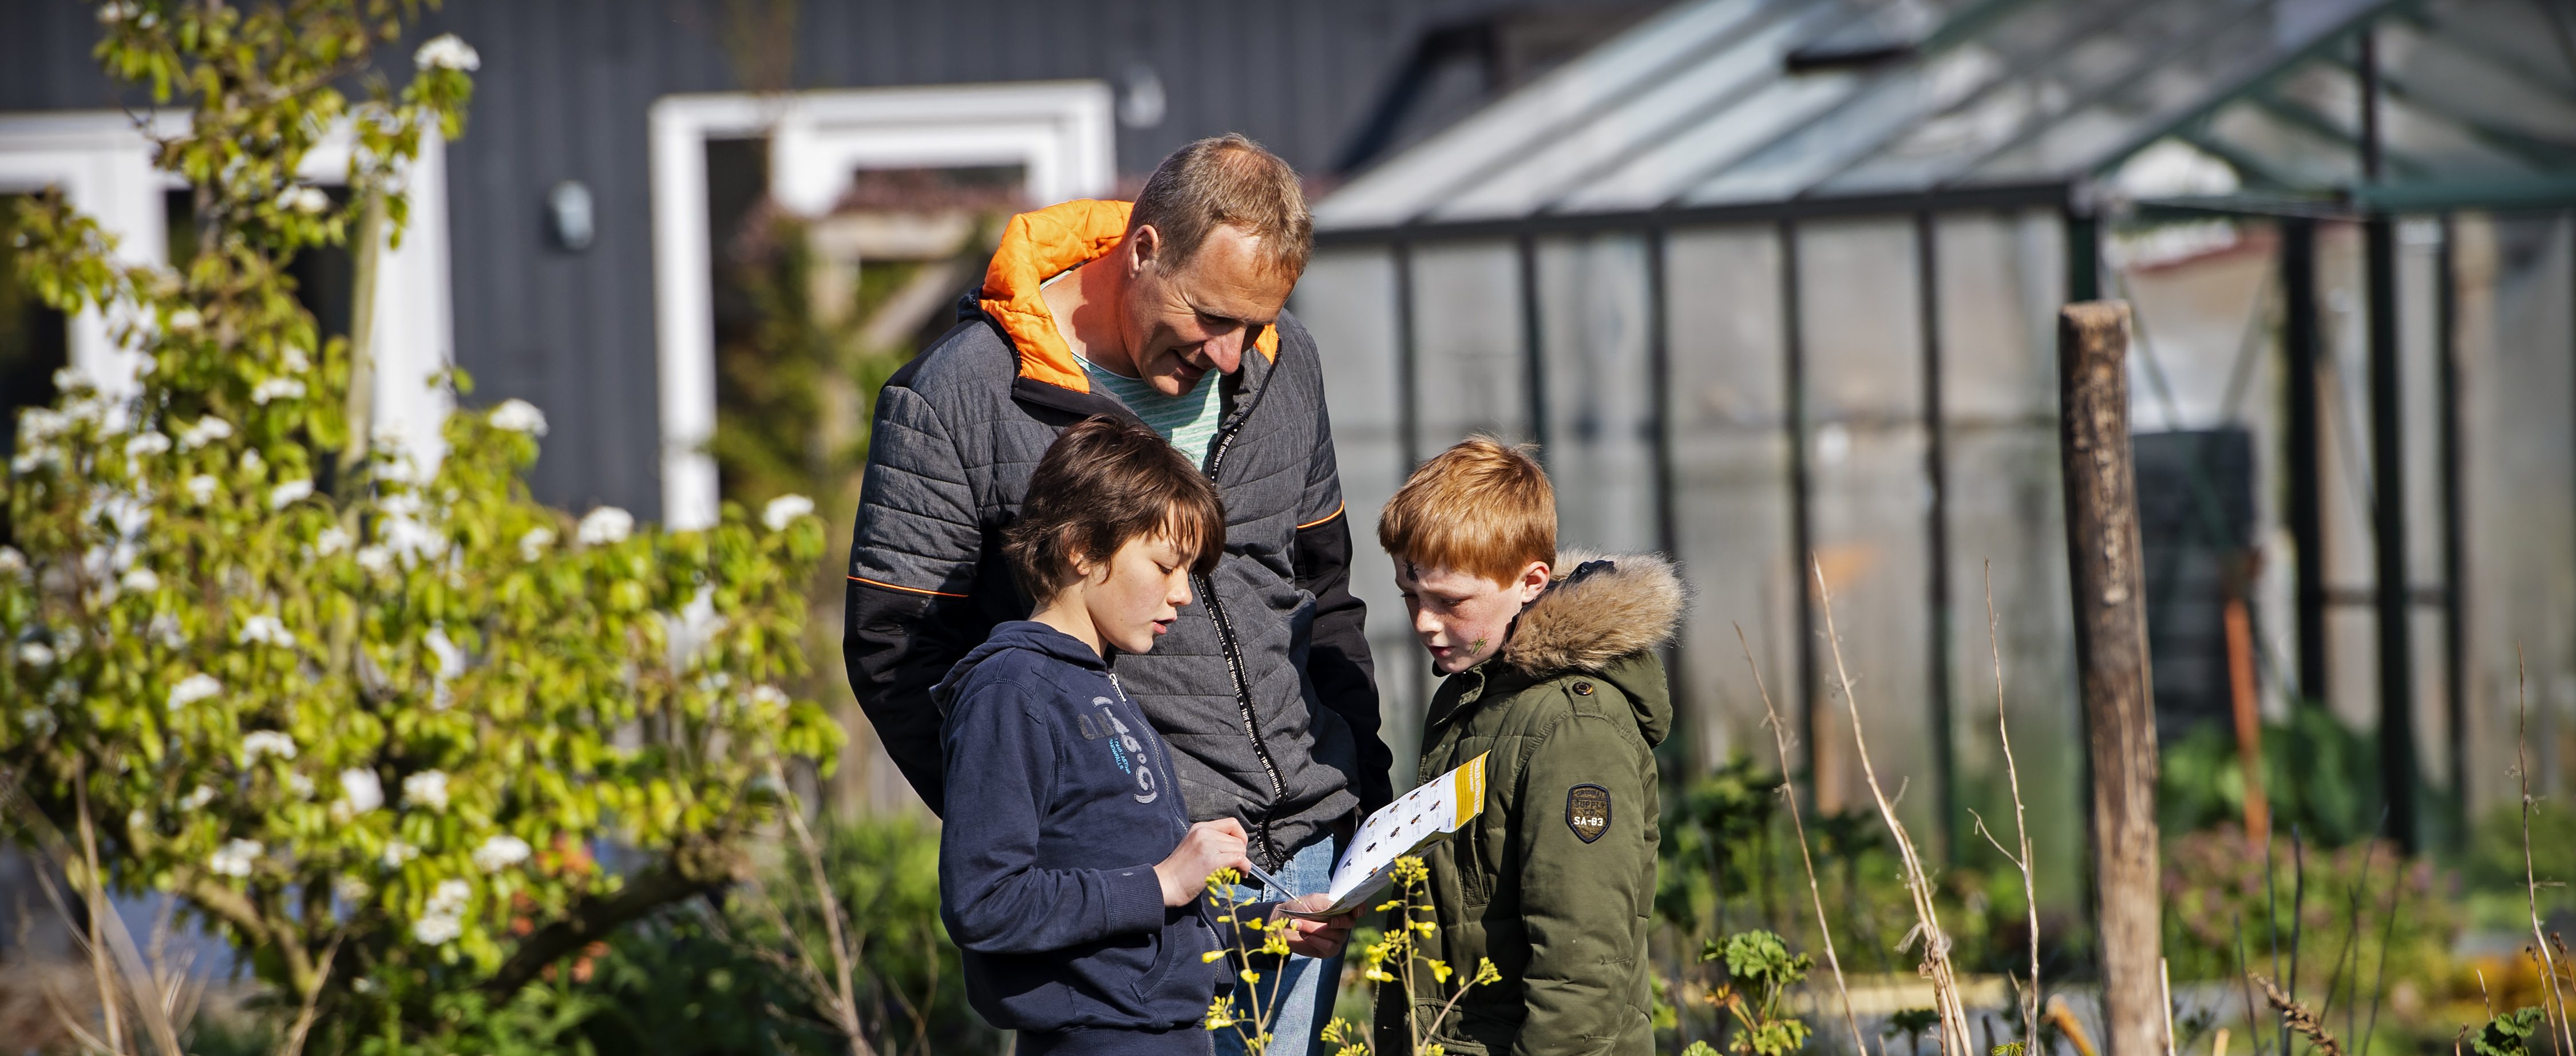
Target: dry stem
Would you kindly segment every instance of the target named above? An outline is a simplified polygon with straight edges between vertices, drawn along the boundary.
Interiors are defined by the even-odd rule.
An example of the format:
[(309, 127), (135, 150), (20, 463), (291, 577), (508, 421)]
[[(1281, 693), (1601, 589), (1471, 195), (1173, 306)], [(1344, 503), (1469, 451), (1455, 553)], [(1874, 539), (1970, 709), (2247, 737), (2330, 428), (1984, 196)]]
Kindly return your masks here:
[(103, 919), (108, 912), (87, 795), (85, 757), (75, 756), (74, 772), (76, 818), (85, 866), (80, 885), (88, 919), (86, 943), (99, 997), (105, 1048), (112, 1053), (124, 1053), (118, 991), (114, 985), (107, 949), (102, 937)]
[[(2026, 1022), (2025, 1038), (2035, 1043), (2038, 1036), (2038, 1012), (2040, 996), (2040, 935), (2036, 905), (2035, 880), (2031, 865), (2032, 851), (2026, 824), (2026, 811), (2018, 783), (2017, 766), (2010, 742), (2005, 710), (2004, 675), (2000, 658), (1999, 627), (1992, 596), (1991, 564), (1988, 560), (1985, 569), (1985, 593), (1996, 685), (1999, 735), (2007, 767), (2008, 785), (2013, 799), (2020, 855), (2006, 855), (2022, 873), (2029, 935), (2029, 994), (2023, 1003)], [(1982, 817), (1976, 819), (1979, 830), (1985, 833)], [(1991, 832), (1986, 832), (1989, 842), (1996, 842)]]
[(1974, 1056), (1968, 1026), (1949, 952), (1950, 941), (1941, 927), (1933, 901), (1933, 888), (1916, 848), (1885, 793), (1871, 762), (1850, 676), (1841, 653), (1839, 636), (1835, 629), (1829, 591), (1819, 560), (1810, 554), (1810, 567), (1818, 589), (1825, 630), (1855, 738), (1855, 748), (1874, 801), (1898, 848), (1917, 917), (1917, 929), (1924, 943), (1923, 972), (1931, 979), (1942, 1026), (1942, 1051), (1945, 1056)]
[[(2530, 844), (2531, 816), (2536, 802), (2530, 791), (2527, 759), (2525, 755), (2527, 715), (2527, 689), (2521, 648), (2517, 645), (2517, 694), (2518, 698), (2516, 772), (2520, 784), (2523, 849), (2526, 867), (2527, 904), (2538, 957), (2549, 986), (2546, 1003), (2555, 1003), (2559, 1039), (2553, 1039), (2563, 1053), (2576, 1053), (2576, 1031), (2571, 1031), (2567, 1001), (2560, 989), (2557, 971), (2537, 909), (2537, 884)], [(2544, 1005), (2544, 1017), (2549, 1016)]]
[[(853, 988), (853, 953), (846, 939), (837, 898), (828, 883), (828, 873), (819, 847), (802, 816), (800, 804), (775, 761), (771, 766), (771, 777), (777, 785), (785, 808), (783, 812), (810, 870), (826, 928), (826, 935), (834, 962), (837, 993), (832, 1011), (848, 1039), (852, 1056), (874, 1056), (873, 1049), (864, 1036)], [(799, 943), (800, 956), (810, 956)]]
[(1814, 906), (1826, 957), (1859, 1056), (1867, 1056), (1868, 1048), (1858, 1025), (1829, 925), (1795, 793), (1787, 754), (1789, 746), (1784, 724), (1770, 699), (1740, 624), (1735, 628), (1758, 693), (1766, 708), (1766, 723), (1773, 732), (1781, 770), (1782, 782), (1779, 791), (1789, 808)]
[(2284, 992), (2268, 977), (2254, 974), (2253, 980), (2264, 992), (2268, 1001), (2282, 1014), (2285, 1024), (2291, 1029), (2310, 1038), (2326, 1056), (2343, 1056), (2343, 1048), (2326, 1030), (2315, 1014)]

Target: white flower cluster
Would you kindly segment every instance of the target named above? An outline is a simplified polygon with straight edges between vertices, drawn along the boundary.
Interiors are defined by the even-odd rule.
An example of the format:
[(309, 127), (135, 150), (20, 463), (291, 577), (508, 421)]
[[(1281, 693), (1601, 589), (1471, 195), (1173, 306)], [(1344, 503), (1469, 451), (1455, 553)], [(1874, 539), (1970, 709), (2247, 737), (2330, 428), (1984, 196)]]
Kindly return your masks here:
[(278, 399), (302, 399), (306, 394), (306, 388), (303, 382), (297, 379), (280, 377), (268, 379), (255, 386), (252, 392), (254, 402), (264, 405)]
[(147, 568), (137, 568), (127, 571), (119, 580), (120, 587), (126, 592), (135, 593), (148, 593), (158, 590), (162, 584), (157, 575)]
[(290, 372), (303, 373), (309, 370), (311, 366), (307, 351), (302, 348), (291, 345), (284, 349), (282, 356), (283, 363)]
[(527, 842), (513, 835), (499, 834), (489, 838), (470, 855), (473, 865), (487, 873), (495, 873), (528, 860), (533, 850)]
[(750, 704), (756, 712), (784, 708), (790, 703), (790, 697), (784, 691), (773, 685), (763, 684), (753, 688), (748, 695)]
[(53, 649), (44, 643), (31, 641), (18, 645), (17, 656), (21, 663), (33, 668), (45, 668), (50, 666), (58, 659)]
[(382, 864), (389, 869), (397, 869), (418, 856), (418, 848), (401, 840), (389, 840), (381, 856)]
[(448, 776), (441, 771), (429, 770), (412, 774), (403, 779), (403, 800), (406, 805), (422, 807), (435, 811), (444, 811), (449, 803)]
[(543, 527), (535, 527), (523, 534), (518, 541), (518, 549), (523, 561), (534, 562), (540, 558), (547, 547), (551, 546), (556, 540), (556, 534), (553, 530)]
[(222, 685), (211, 676), (203, 673), (196, 673), (190, 675), (172, 687), (168, 694), (167, 705), (170, 710), (175, 711), (218, 695), (223, 691)]
[(264, 730), (247, 733), (243, 738), (241, 752), (241, 764), (245, 767), (251, 766), (264, 756), (274, 756), (288, 761), (297, 757), (297, 748), (292, 738), (287, 734), (279, 731)]
[(624, 541), (631, 533), (635, 522), (632, 515), (621, 508), (610, 506), (601, 506), (586, 514), (577, 525), (576, 540), (583, 545), (607, 545)]
[(429, 40), (416, 50), (414, 58), (416, 68), (426, 70), (434, 68), (468, 72), (479, 70), (479, 55), (474, 48), (451, 32)]
[(548, 426), (543, 412), (532, 404), (520, 399), (513, 398), (504, 401), (492, 409), (488, 417), (489, 424), (496, 428), (541, 437), (546, 435)]
[(97, 20), (104, 25), (114, 25), (136, 17), (141, 12), (137, 4), (123, 0), (114, 0), (100, 6), (97, 13)]
[(437, 663), (431, 673), (433, 681), (432, 710), (443, 711), (452, 705), (453, 697), (449, 683), (466, 672), (466, 657), (462, 648), (458, 646), (444, 633), (443, 626), (434, 626), (424, 637), (424, 645)]
[(374, 771), (360, 767), (342, 770), (338, 778), (343, 794), (341, 804), (351, 816), (370, 812), (382, 806), (384, 798), (381, 782)]
[(172, 445), (169, 436), (157, 431), (147, 431), (136, 435), (128, 440), (123, 449), (129, 458), (138, 458), (155, 456), (169, 451)]
[(764, 507), (762, 518), (764, 524), (772, 531), (782, 531), (798, 519), (813, 514), (816, 505), (809, 497), (795, 494), (786, 494), (773, 499)]
[(320, 214), (329, 208), (330, 202), (327, 194), (318, 188), (307, 185), (297, 185), (289, 188), (279, 194), (276, 200), (277, 207), (282, 211), (313, 215)]
[(236, 636), (237, 645), (268, 645), (284, 648), (292, 648), (295, 644), (295, 638), (279, 618), (271, 614), (257, 614), (244, 621)]
[[(422, 517), (424, 506), (417, 495), (406, 492), (388, 496), (379, 504), (384, 516), (379, 523), (380, 546), (391, 557), (400, 557), (406, 567), (445, 554), (451, 541), (443, 532)], [(370, 565), (368, 556), (362, 549), (358, 557), (362, 566)], [(382, 570), (368, 566), (371, 573)]]
[(220, 486), (218, 479), (210, 475), (199, 474), (193, 476), (186, 481), (184, 487), (193, 503), (203, 505), (211, 501)]
[(273, 487), (269, 496), (269, 504), (272, 510), (282, 510), (295, 503), (310, 497), (314, 492), (313, 482), (307, 477), (282, 482)]
[(443, 626), (434, 626), (424, 637), (424, 644), (437, 662), (434, 677), (440, 681), (448, 681), (461, 676), (466, 670), (466, 657), (462, 648), (458, 646), (444, 633)]
[(212, 415), (200, 417), (197, 422), (182, 429), (178, 438), (178, 443), (182, 450), (191, 450), (216, 441), (230, 438), (235, 432), (228, 421)]
[(259, 842), (246, 839), (233, 839), (220, 846), (210, 857), (208, 865), (209, 871), (221, 876), (244, 878), (249, 876), (255, 863), (264, 852), (264, 848)]
[(203, 326), (203, 315), (193, 308), (182, 308), (172, 312), (168, 322), (169, 331), (177, 334), (191, 334), (196, 332)]
[(195, 811), (203, 808), (214, 800), (216, 793), (213, 788), (200, 784), (193, 789), (179, 801), (179, 806), (185, 811)]
[(28, 578), (30, 567), (23, 553), (14, 547), (0, 546), (0, 575), (22, 581)]
[(318, 556), (330, 556), (347, 549), (353, 540), (351, 533), (337, 526), (327, 527), (317, 534), (312, 545), (314, 553)]
[(452, 879), (439, 882), (433, 890), (423, 915), (414, 921), (412, 932), (415, 940), (425, 945), (442, 945), (459, 937), (462, 932), (462, 919), (471, 895), (471, 885), (463, 880)]

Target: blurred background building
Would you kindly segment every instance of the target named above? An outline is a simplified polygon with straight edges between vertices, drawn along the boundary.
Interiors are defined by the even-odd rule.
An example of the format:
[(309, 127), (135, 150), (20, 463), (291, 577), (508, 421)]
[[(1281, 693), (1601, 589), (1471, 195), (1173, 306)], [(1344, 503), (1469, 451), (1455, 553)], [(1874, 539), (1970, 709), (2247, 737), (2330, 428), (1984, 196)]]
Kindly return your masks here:
[[(1322, 342), (1356, 536), (1412, 464), (1473, 431), (1537, 442), (1558, 481), (1567, 546), (1675, 553), (1697, 593), (1676, 663), (1682, 770), (1770, 751), (1737, 629), (1795, 732), (1822, 806), (1851, 803), (1859, 781), (1799, 555), (1822, 562), (1879, 764), (1922, 831), (1957, 849), (1968, 812), (2002, 806), (1985, 598), (1990, 574), (2009, 711), (2051, 876), (2071, 884), (2083, 842), (2081, 755), (2057, 471), (2053, 313), (2065, 300), (2120, 296), (2137, 308), (2134, 386), (2160, 720), (2172, 776), (2233, 758), (2240, 723), (2272, 736), (2274, 799), (2290, 817), (2438, 845), (2511, 792), (2518, 654), (2527, 661), (2536, 783), (2576, 790), (2576, 71), (2576, 12), (2545, 0), (1687, 0), (1316, 0), (1294, 3), (449, 0), (429, 25), (473, 43), (482, 59), (467, 136), (426, 157), (391, 342), (421, 374), (450, 362), (475, 376), (468, 404), (526, 397), (552, 421), (537, 493), (574, 510), (607, 502), (686, 526), (713, 518), (720, 501), (808, 490), (844, 534), (871, 384), (947, 322), (1001, 215), (1036, 203), (1130, 192), (1168, 150), (1199, 136), (1241, 130), (1297, 164), (1318, 198), (1319, 251), (1292, 305)], [(188, 198), (161, 183), (121, 98), (87, 59), (97, 26), (81, 4), (0, 0), (0, 195), (61, 185), (126, 235), (135, 260), (184, 253)], [(13, 406), (50, 398), (50, 370), (108, 354), (95, 324), (49, 316), (13, 284), (0, 251), (0, 383)], [(1362, 544), (1360, 570), (1400, 760), (1428, 685), (1381, 557)], [(346, 260), (319, 252), (297, 266), (325, 327), (347, 327)], [(837, 693), (837, 574), (817, 579), (817, 693)], [(887, 807), (910, 795), (860, 742), (843, 801)], [(2194, 824), (2242, 810), (2221, 785), (2168, 795)], [(396, 370), (378, 394), (395, 421), (439, 410)]]

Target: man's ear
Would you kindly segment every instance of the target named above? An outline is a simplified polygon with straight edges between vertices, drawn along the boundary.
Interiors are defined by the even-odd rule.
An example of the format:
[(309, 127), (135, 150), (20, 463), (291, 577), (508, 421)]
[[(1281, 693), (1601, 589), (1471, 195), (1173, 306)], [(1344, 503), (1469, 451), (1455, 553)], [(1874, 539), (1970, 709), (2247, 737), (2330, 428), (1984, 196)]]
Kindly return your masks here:
[(1158, 229), (1151, 225), (1139, 225), (1128, 233), (1122, 246), (1127, 258), (1130, 277), (1152, 265), (1159, 257), (1160, 235)]

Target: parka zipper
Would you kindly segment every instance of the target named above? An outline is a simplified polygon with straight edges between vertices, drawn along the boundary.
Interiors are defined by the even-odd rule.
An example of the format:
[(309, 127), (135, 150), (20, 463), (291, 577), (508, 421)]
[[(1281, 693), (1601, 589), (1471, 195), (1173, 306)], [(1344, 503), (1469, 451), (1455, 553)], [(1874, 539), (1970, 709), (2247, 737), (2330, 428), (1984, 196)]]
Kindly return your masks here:
[[(1192, 576), (1216, 628), (1234, 686), (1240, 715), (1257, 757), (1270, 781), (1274, 809), (1285, 794), (1284, 783), (1260, 729), (1239, 643), (1209, 575)], [(1221, 464), (1234, 439), (1268, 393), (1267, 379), (1251, 400), (1218, 434), (1203, 471), (1213, 485), (1217, 483)], [(1254, 825), (1263, 867), (1274, 872), (1285, 865), (1270, 829), (1270, 820), (1266, 812)]]

